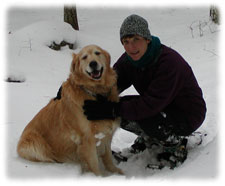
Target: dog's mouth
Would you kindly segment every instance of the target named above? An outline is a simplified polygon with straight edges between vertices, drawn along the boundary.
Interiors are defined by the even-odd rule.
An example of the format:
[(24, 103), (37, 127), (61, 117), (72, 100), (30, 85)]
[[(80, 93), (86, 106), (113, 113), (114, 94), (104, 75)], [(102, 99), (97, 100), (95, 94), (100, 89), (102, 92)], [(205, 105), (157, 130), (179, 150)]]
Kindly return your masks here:
[(97, 80), (101, 78), (103, 71), (103, 67), (99, 70), (94, 69), (92, 72), (90, 72), (86, 71), (91, 78)]

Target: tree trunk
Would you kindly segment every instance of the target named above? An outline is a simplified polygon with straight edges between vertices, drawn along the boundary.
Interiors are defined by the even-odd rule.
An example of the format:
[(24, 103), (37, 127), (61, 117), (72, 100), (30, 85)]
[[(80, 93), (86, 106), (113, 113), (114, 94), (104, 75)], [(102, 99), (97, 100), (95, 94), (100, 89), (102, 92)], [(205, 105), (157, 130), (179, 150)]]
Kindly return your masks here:
[(77, 16), (76, 6), (64, 6), (64, 22), (66, 22), (72, 25), (72, 26), (75, 30), (79, 30), (79, 28)]
[(220, 22), (220, 18), (219, 9), (217, 7), (213, 6), (211, 6), (210, 9), (210, 15), (211, 19), (214, 23), (219, 24)]

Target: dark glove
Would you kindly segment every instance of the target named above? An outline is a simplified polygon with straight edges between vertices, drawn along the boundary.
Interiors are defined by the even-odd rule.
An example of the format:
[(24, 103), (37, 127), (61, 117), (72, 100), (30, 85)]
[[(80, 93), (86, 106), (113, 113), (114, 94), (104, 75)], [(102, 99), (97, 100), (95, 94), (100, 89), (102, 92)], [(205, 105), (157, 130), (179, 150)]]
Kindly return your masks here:
[(84, 108), (84, 113), (87, 117), (88, 120), (99, 120), (110, 119), (114, 119), (119, 116), (119, 113), (120, 103), (108, 101), (107, 98), (100, 95), (97, 95), (97, 100), (85, 100), (84, 103), (83, 110)]
[(58, 99), (59, 101), (61, 98), (62, 88), (62, 84), (57, 93), (57, 95), (54, 99), (54, 101)]

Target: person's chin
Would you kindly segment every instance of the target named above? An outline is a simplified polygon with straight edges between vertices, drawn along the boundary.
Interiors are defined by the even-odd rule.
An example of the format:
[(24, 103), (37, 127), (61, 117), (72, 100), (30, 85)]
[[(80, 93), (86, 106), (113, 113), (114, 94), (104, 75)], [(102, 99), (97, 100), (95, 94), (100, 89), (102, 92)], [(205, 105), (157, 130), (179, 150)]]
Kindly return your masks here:
[(132, 60), (136, 61), (140, 59), (139, 55), (133, 55), (135, 54), (131, 55), (133, 54), (128, 55), (132, 58)]
[(130, 57), (135, 61), (137, 61), (141, 58), (139, 57), (134, 56), (136, 57)]

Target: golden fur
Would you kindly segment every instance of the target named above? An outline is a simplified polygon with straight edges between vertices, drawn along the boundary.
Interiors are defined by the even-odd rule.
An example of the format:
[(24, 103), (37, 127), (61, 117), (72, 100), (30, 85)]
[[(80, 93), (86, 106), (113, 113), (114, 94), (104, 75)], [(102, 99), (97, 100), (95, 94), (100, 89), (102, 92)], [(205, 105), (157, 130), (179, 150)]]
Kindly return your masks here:
[[(17, 151), (20, 156), (31, 161), (56, 162), (76, 162), (80, 163), (83, 171), (91, 171), (97, 175), (103, 174), (102, 173), (99, 166), (99, 159), (100, 157), (107, 171), (123, 174), (121, 170), (115, 166), (112, 161), (111, 146), (112, 135), (119, 124), (119, 119), (111, 120), (89, 121), (83, 113), (83, 108), (84, 100), (95, 100), (96, 98), (90, 93), (107, 95), (108, 100), (116, 102), (119, 100), (116, 84), (116, 73), (110, 66), (110, 56), (106, 51), (95, 45), (89, 45), (81, 50), (78, 54), (73, 54), (73, 60), (71, 65), (69, 77), (62, 85), (61, 99), (52, 99), (30, 122), (25, 128), (18, 143)], [(102, 69), (101, 77), (98, 79), (93, 78), (88, 72), (90, 72), (90, 62), (95, 61)], [(98, 74), (94, 76), (100, 76)]]

